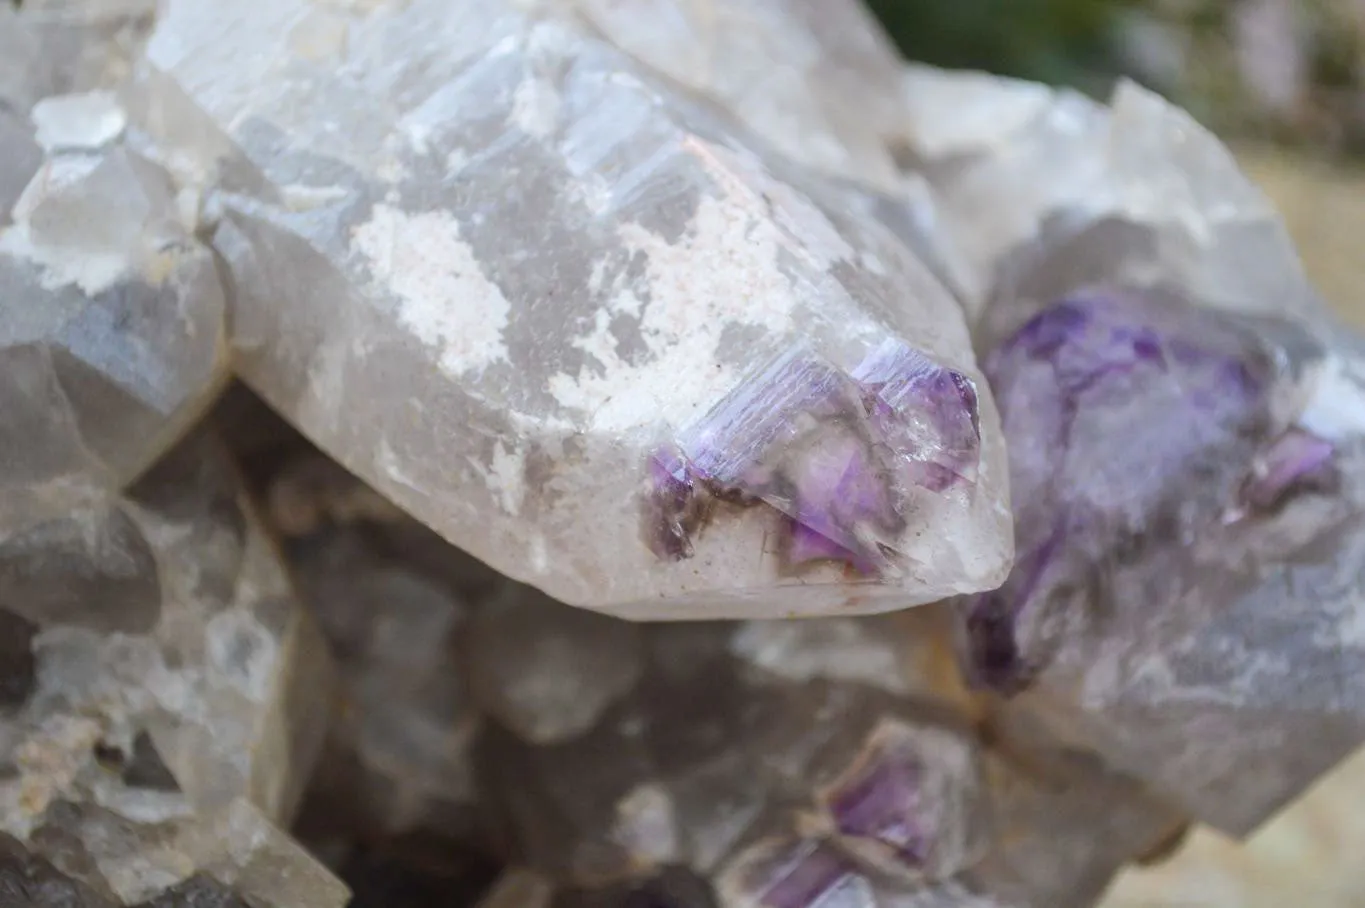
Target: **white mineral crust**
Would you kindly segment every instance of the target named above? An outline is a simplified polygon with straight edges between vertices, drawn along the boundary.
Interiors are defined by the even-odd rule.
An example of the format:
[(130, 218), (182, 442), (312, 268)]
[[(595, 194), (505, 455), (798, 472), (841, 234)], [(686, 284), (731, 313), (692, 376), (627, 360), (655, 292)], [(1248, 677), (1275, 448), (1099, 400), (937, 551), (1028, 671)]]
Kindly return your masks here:
[[(695, 3), (654, 3), (631, 20), (614, 4), (422, 0), (340, 7), (293, 0), (169, 0), (148, 45), (138, 119), (162, 144), (176, 176), (206, 181), (217, 222), (214, 242), (232, 276), (236, 367), (254, 388), (329, 453), (444, 536), (504, 572), (567, 602), (640, 618), (886, 611), (998, 584), (1011, 558), (1007, 487), (996, 410), (976, 369), (959, 306), (927, 267), (843, 190), (803, 165), (867, 185), (893, 181), (877, 118), (853, 130), (839, 102), (900, 92), (883, 40), (849, 3), (753, 4), (773, 39), (758, 41), (769, 89), (746, 82), (742, 48), (722, 21), (709, 44)], [(896, 547), (910, 567), (884, 582), (853, 583), (832, 563), (793, 571), (778, 554), (778, 514), (758, 507), (736, 513), (705, 528), (690, 560), (660, 561), (644, 543), (640, 499), (647, 453), (703, 415), (768, 357), (799, 342), (845, 370), (889, 336), (974, 379), (980, 397), (981, 463), (974, 490), (953, 490), (912, 516)], [(687, 16), (698, 46), (652, 33), (670, 15)], [(667, 54), (724, 51), (713, 71)], [(770, 142), (803, 161), (762, 150)]]

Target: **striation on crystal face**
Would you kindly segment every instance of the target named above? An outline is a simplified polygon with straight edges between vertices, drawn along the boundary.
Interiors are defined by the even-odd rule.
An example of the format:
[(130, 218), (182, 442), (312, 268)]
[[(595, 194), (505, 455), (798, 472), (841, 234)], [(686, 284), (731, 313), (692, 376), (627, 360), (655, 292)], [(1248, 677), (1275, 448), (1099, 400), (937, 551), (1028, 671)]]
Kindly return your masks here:
[[(652, 73), (569, 16), (576, 4), (380, 3), (364, 18), (297, 0), (253, 1), (248, 15), (202, 0), (167, 3), (146, 52), (151, 71), (140, 87), (139, 123), (214, 187), (207, 209), (222, 213), (213, 237), (235, 284), (234, 349), (242, 377), (328, 453), (441, 534), (503, 572), (569, 603), (637, 618), (749, 616), (882, 611), (988, 588), (1003, 577), (1010, 557), (1004, 459), (992, 402), (975, 367), (958, 305), (922, 261), (832, 185), (771, 154), (720, 110)], [(679, 436), (743, 383), (751, 368), (804, 343), (819, 360), (847, 375), (889, 338), (973, 384), (980, 449), (975, 483), (916, 499), (904, 532), (881, 531), (910, 567), (880, 583), (849, 584), (842, 565), (822, 559), (795, 570), (771, 542), (784, 532), (784, 514), (754, 507), (684, 540), (685, 512), (668, 525), (672, 549), (693, 554), (683, 562), (656, 558), (639, 529), (639, 473), (660, 440)], [(169, 119), (194, 120), (194, 129), (158, 128)]]
[[(119, 112), (107, 98), (97, 109), (53, 110), (38, 119), (42, 141), (44, 123), (71, 143), (51, 152), (0, 221), (0, 450), (7, 467), (1, 482), (0, 533), (11, 532), (92, 502), (138, 477), (199, 419), (226, 379), (225, 300), (211, 252), (195, 240), (181, 216), (175, 189), (160, 168), (109, 134)], [(11, 175), (28, 169), (23, 152), (5, 161), (0, 179), (0, 202), (4, 202)], [(0, 147), (13, 147), (5, 114), (0, 113)]]
[(915, 497), (921, 490), (934, 493), (974, 481), (980, 457), (977, 399), (973, 382), (961, 373), (937, 365), (906, 345), (890, 339), (871, 351), (848, 375), (800, 348), (785, 353), (747, 378), (700, 421), (679, 435), (676, 452), (666, 447), (649, 459), (645, 505), (646, 533), (656, 554), (664, 558), (688, 557), (693, 550), (691, 536), (715, 510), (711, 499), (739, 504), (761, 501), (783, 514), (788, 535), (782, 544), (790, 564), (821, 560), (844, 561), (863, 574), (897, 575), (904, 565), (895, 547), (913, 522), (909, 517), (927, 511)]
[(541, 6), (572, 9), (642, 64), (723, 109), (784, 156), (818, 171), (863, 182), (877, 189), (894, 192), (902, 183), (890, 148), (905, 130), (900, 94), (903, 64), (888, 38), (861, 3), (818, 0), (759, 0), (755, 2), (700, 5), (684, 0), (651, 0), (647, 3), (623, 4), (602, 0), (550, 0)]
[[(0, 828), (123, 905), (153, 897), (204, 866), (161, 844), (203, 822), (225, 837), (215, 811), (256, 825), (242, 833), (255, 842), (272, 823), (290, 821), (321, 746), (332, 676), (323, 640), (300, 607), (272, 541), (266, 538), (224, 453), (213, 435), (201, 431), (184, 442), (121, 497), (0, 539), (4, 601), (24, 619), (6, 618), (6, 629), (30, 640), (31, 676), (7, 687), (20, 694), (0, 716)], [(231, 885), (227, 863), (213, 875)], [(239, 849), (214, 860), (231, 863)]]
[(1149, 291), (1083, 291), (1039, 313), (987, 357), (987, 371), (1001, 406), (1009, 448), (1020, 561), (1001, 590), (973, 598), (962, 609), (968, 668), (982, 682), (1017, 699), (1058, 738), (1095, 750), (1112, 766), (1146, 781), (1197, 817), (1235, 834), (1246, 834), (1365, 740), (1365, 723), (1354, 682), (1365, 665), (1355, 617), (1363, 593), (1352, 572), (1365, 538), (1360, 428), (1365, 398), (1341, 352), (1325, 350), (1298, 324), (1243, 317)]

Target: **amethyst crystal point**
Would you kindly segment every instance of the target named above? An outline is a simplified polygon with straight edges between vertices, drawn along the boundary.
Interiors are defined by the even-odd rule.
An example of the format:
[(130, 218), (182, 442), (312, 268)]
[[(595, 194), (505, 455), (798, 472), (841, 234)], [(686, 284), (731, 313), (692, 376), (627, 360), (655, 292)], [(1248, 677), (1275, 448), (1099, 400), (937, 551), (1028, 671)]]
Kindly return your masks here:
[(753, 374), (679, 439), (680, 455), (665, 449), (650, 458), (646, 515), (652, 548), (663, 557), (680, 557), (691, 553), (690, 534), (698, 526), (707, 494), (742, 503), (762, 501), (786, 516), (786, 558), (791, 565), (820, 560), (844, 561), (863, 574), (894, 572), (894, 543), (904, 530), (915, 489), (943, 492), (956, 483), (974, 484), (980, 455), (978, 400), (973, 382), (962, 373), (937, 365), (921, 352), (892, 339), (874, 349), (850, 374), (800, 348), (790, 350)]
[(976, 389), (970, 379), (962, 373), (935, 364), (922, 353), (890, 338), (874, 350), (851, 374), (868, 396), (869, 417), (884, 441), (893, 449), (912, 483), (938, 493), (956, 482), (974, 483), (980, 457), (980, 432)]
[(909, 881), (946, 878), (978, 860), (986, 844), (986, 823), (978, 754), (972, 740), (956, 731), (924, 721), (912, 723), (890, 718), (881, 720), (863, 740), (862, 747), (818, 797), (832, 827), (834, 838), (845, 850), (889, 877)]
[(1008, 438), (1019, 559), (1001, 590), (970, 601), (960, 613), (970, 675), (1046, 719), (1052, 734), (1100, 754), (1108, 765), (1141, 779), (1194, 816), (1231, 833), (1244, 835), (1365, 739), (1361, 683), (1365, 666), (1356, 617), (1362, 595), (1356, 567), (1365, 547), (1365, 497), (1357, 418), (1364, 396), (1339, 361), (1299, 327), (1200, 308), (1154, 293), (1081, 293), (1040, 313), (987, 357), (987, 370)]
[(765, 502), (821, 541), (800, 543), (797, 555), (802, 558), (818, 551), (851, 553), (857, 561), (880, 566), (888, 564), (876, 541), (899, 531), (900, 525), (888, 474), (862, 407), (858, 387), (847, 375), (799, 347), (783, 354), (740, 385), (699, 422), (681, 436), (679, 444), (692, 466), (720, 496)]
[(923, 769), (916, 755), (904, 747), (889, 746), (883, 739), (870, 742), (869, 752), (825, 793), (824, 800), (838, 832), (855, 840), (865, 840), (885, 848), (898, 860), (909, 866), (922, 866), (929, 856), (932, 834), (921, 822)]
[(968, 730), (946, 709), (910, 702), (879, 688), (853, 683), (818, 680), (802, 684), (770, 678), (776, 697), (765, 712), (753, 746), (784, 790), (814, 809), (813, 821), (835, 845), (884, 877), (908, 883), (949, 877), (979, 859), (986, 844), (988, 829), (977, 745)]

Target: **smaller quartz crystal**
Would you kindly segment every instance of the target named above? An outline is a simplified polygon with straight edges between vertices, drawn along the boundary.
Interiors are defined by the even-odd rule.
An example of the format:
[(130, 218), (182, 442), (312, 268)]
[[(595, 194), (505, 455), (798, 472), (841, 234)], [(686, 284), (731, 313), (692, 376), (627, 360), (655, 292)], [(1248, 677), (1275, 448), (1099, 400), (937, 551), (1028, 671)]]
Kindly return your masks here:
[(340, 666), (343, 699), (333, 720), (326, 754), (311, 787), (309, 804), (326, 814), (320, 825), (355, 827), (368, 835), (401, 833), (421, 826), (455, 834), (462, 831), (475, 794), (470, 751), (480, 726), (458, 654), (470, 607), (448, 587), (401, 559), (388, 559), (368, 544), (364, 526), (325, 528), (297, 541), (296, 568), (302, 594), (315, 611)]
[[(102, 139), (94, 146), (53, 150), (17, 199), (0, 214), (0, 453), (7, 468), (1, 480), (0, 533), (16, 530), (90, 503), (139, 476), (199, 419), (226, 379), (225, 300), (212, 253), (191, 235), (169, 177), (148, 159), (121, 142), (107, 146)], [(15, 173), (28, 169), (24, 142), (0, 108), (0, 149), (19, 148), (0, 165), (0, 203), (4, 203)], [(51, 129), (79, 135), (89, 122), (79, 116), (51, 114)], [(100, 110), (83, 112), (105, 120), (122, 114), (109, 98)]]

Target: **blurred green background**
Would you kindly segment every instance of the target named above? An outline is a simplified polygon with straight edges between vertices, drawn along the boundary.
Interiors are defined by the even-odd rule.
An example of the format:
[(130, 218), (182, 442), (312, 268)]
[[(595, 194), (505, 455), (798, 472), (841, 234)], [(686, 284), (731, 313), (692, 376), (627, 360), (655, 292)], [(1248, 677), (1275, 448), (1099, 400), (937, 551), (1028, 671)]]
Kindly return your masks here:
[(945, 66), (971, 68), (1076, 87), (1091, 94), (1104, 95), (1117, 75), (1127, 75), (1183, 104), (1204, 122), (1228, 135), (1256, 138), (1324, 153), (1358, 156), (1365, 152), (1365, 0), (866, 0), (908, 58)]
[(1106, 79), (1121, 71), (1121, 34), (1126, 16), (1141, 0), (871, 0), (869, 4), (908, 57), (944, 66), (984, 69), (1003, 74), (1094, 89)]

